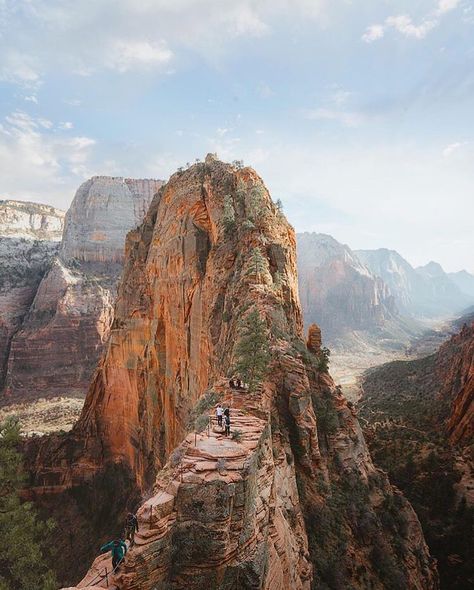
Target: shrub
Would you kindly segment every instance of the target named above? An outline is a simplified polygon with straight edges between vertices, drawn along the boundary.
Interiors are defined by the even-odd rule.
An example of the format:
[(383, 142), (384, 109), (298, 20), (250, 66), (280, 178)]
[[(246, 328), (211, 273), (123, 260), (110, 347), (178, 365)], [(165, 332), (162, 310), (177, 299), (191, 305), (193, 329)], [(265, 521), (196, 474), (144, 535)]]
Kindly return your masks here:
[(242, 431), (238, 429), (236, 429), (231, 432), (231, 439), (237, 442), (240, 442), (242, 438)]

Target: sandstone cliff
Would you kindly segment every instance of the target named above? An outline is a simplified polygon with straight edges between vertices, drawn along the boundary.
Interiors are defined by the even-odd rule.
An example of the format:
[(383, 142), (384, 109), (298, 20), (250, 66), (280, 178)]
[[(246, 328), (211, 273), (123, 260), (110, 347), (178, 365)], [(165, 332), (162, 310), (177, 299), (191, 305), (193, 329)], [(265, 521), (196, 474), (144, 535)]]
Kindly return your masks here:
[(161, 185), (161, 181), (100, 177), (94, 177), (80, 186), (66, 215), (64, 233), (58, 255), (47, 274), (43, 278), (26, 316), (11, 342), (6, 373), (6, 391), (9, 399), (24, 401), (53, 396), (84, 396), (110, 330), (117, 284), (123, 264), (125, 237), (128, 231), (135, 228), (141, 223), (153, 195)]
[[(270, 198), (262, 181), (252, 169), (232, 167), (209, 155), (204, 162), (172, 176), (154, 199), (141, 227), (128, 235), (125, 267), (119, 290), (111, 336), (86, 399), (83, 413), (72, 434), (41, 441), (30, 441), (28, 450), (32, 472), (30, 495), (61, 514), (67, 513), (75, 527), (69, 534), (84, 539), (92, 530), (104, 539), (121, 529), (113, 521), (132, 503), (133, 483), (147, 495), (139, 510), (140, 531), (120, 573), (107, 578), (111, 588), (148, 590), (169, 588), (224, 589), (394, 588), (433, 589), (437, 587), (436, 569), (428, 553), (417, 518), (405, 499), (372, 464), (357, 418), (320, 363), (317, 328), (310, 333), (310, 350), (304, 344), (297, 285), (295, 233)], [(227, 380), (233, 368), (243, 320), (256, 310), (264, 322), (271, 353), (271, 368), (261, 386), (249, 393), (229, 389)], [(190, 418), (205, 409), (212, 413), (216, 398), (230, 406), (237, 436), (225, 440), (218, 428), (188, 434)], [(110, 563), (106, 555), (97, 559), (78, 588), (106, 586), (101, 574)], [(87, 519), (90, 498), (102, 513), (92, 524)], [(84, 545), (72, 542), (77, 562), (85, 558)]]
[(34, 298), (39, 284), (59, 247), (64, 219), (64, 213), (50, 206), (18, 201), (0, 201), (0, 392), (3, 388), (12, 338), (18, 329)]

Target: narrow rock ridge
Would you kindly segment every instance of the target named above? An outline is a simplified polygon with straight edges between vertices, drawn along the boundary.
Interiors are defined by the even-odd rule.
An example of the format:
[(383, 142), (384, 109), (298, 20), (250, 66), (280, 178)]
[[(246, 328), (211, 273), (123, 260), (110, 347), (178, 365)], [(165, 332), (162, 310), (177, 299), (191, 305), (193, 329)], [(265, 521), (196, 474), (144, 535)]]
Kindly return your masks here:
[[(115, 513), (110, 515), (102, 504), (108, 488), (120, 481), (134, 481), (143, 492), (153, 486), (139, 510), (140, 532), (119, 575), (108, 576), (109, 587), (123, 590), (237, 588), (278, 590), (303, 589), (338, 578), (339, 587), (383, 589), (384, 583), (377, 561), (389, 563), (410, 589), (437, 589), (436, 568), (429, 556), (417, 518), (408, 503), (373, 466), (355, 415), (328, 374), (318, 369), (317, 329), (313, 329), (310, 352), (304, 342), (297, 285), (295, 233), (268, 194), (263, 182), (252, 169), (230, 166), (209, 155), (204, 162), (172, 176), (155, 198), (140, 229), (129, 234), (124, 272), (119, 290), (110, 340), (92, 383), (81, 418), (70, 435), (30, 442), (28, 451), (32, 467), (31, 495), (48, 505), (71, 514), (88, 513), (81, 499), (87, 485), (104, 514), (95, 532), (105, 539), (120, 527), (112, 519), (123, 515), (134, 489), (117, 489), (114, 499)], [(265, 323), (272, 355), (269, 375), (255, 393), (231, 391), (228, 386), (243, 318), (256, 309)], [(203, 401), (211, 391), (230, 406), (239, 440), (224, 439), (218, 430), (189, 435), (187, 425), (198, 400)], [(403, 538), (385, 522), (383, 515), (389, 503), (406, 518)], [(101, 556), (77, 588), (88, 588), (109, 560)], [(79, 536), (86, 526), (77, 516), (74, 533)], [(93, 587), (105, 587), (105, 579)]]

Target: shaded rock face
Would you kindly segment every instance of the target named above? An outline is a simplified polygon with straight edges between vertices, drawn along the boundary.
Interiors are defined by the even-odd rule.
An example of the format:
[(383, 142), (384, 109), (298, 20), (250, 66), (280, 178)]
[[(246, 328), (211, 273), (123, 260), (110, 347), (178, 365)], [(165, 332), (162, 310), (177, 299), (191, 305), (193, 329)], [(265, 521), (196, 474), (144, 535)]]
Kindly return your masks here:
[(9, 398), (25, 400), (56, 396), (84, 396), (110, 330), (117, 284), (123, 264), (125, 237), (128, 231), (137, 227), (142, 220), (153, 195), (161, 185), (161, 181), (100, 177), (94, 177), (81, 185), (66, 216), (64, 233), (58, 255), (48, 272), (44, 277), (20, 329), (12, 340), (6, 372), (6, 392)]
[(50, 206), (18, 201), (0, 201), (0, 392), (5, 381), (12, 339), (19, 328), (32, 303), (41, 280), (58, 250), (64, 221), (64, 213)]
[(440, 347), (436, 354), (412, 361), (398, 361), (381, 366), (366, 375), (363, 383), (364, 393), (361, 404), (361, 410), (371, 451), (377, 464), (388, 471), (390, 479), (405, 493), (419, 515), (428, 544), (438, 562), (442, 588), (462, 589), (471, 587), (474, 579), (474, 569), (472, 559), (472, 531), (474, 523), (474, 393), (473, 383), (474, 343), (474, 327), (465, 325), (461, 331)]
[(441, 382), (440, 393), (440, 398), (449, 404), (449, 417), (447, 421), (447, 429), (451, 444), (465, 446), (474, 443), (474, 323), (470, 326), (464, 325), (460, 333), (454, 336), (445, 344), (441, 347), (437, 355), (437, 373)]
[(377, 250), (360, 250), (354, 251), (360, 260), (377, 276), (381, 278), (388, 286), (395, 299), (396, 305), (402, 313), (422, 318), (429, 318), (440, 317), (459, 312), (473, 303), (473, 296), (462, 292), (458, 286), (442, 268), (438, 263), (431, 262), (423, 267), (414, 268), (395, 251), (381, 248)]
[(302, 307), (306, 325), (315, 322), (321, 327), (325, 343), (336, 350), (341, 350), (359, 348), (363, 349), (376, 339), (379, 346), (388, 349), (398, 349), (407, 344), (419, 329), (414, 322), (408, 322), (399, 315), (393, 295), (382, 279), (371, 272), (346, 245), (341, 244), (329, 235), (312, 233), (298, 234), (298, 265), (299, 287)]
[[(330, 588), (385, 588), (387, 575), (398, 576), (403, 588), (435, 589), (438, 582), (415, 513), (372, 463), (354, 413), (328, 375), (317, 371), (317, 358), (304, 344), (297, 285), (295, 233), (271, 200), (263, 182), (251, 168), (239, 169), (208, 156), (205, 162), (175, 175), (157, 194), (141, 227), (128, 235), (126, 260), (110, 340), (90, 389), (82, 416), (71, 434), (28, 443), (33, 497), (60, 510), (76, 514), (90, 510), (81, 498), (86, 485), (97, 506), (104, 507), (102, 484), (112, 468), (136, 481), (137, 488), (148, 492), (138, 511), (140, 530), (119, 574), (108, 577), (112, 588), (129, 589), (307, 589), (324, 585)], [(230, 390), (227, 378), (233, 369), (242, 320), (256, 309), (265, 324), (272, 355), (270, 369), (261, 386), (250, 392)], [(198, 401), (203, 404), (211, 393), (231, 408), (233, 439), (225, 438), (217, 425), (198, 434), (187, 434), (186, 426)], [(97, 559), (79, 587), (97, 584), (104, 566), (111, 568), (108, 555)], [(383, 519), (389, 503), (404, 517), (404, 537)], [(95, 527), (96, 540), (113, 534), (113, 515), (109, 514)], [(77, 517), (73, 535), (86, 535), (86, 524)], [(127, 509), (126, 492), (120, 492), (112, 504)], [(74, 563), (85, 559), (87, 546), (73, 544), (81, 553)], [(258, 271), (252, 266), (257, 247), (261, 254)], [(390, 571), (381, 572), (380, 563), (386, 564)]]

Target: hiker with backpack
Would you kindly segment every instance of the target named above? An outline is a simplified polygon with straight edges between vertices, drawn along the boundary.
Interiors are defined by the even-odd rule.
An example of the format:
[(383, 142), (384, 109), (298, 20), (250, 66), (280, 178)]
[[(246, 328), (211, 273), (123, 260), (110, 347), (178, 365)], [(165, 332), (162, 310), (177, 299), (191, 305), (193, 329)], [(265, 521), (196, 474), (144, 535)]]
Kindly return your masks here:
[(229, 408), (226, 408), (224, 411), (224, 418), (225, 436), (229, 436), (230, 434), (230, 423), (231, 425), (230, 416), (230, 412)]
[(100, 553), (104, 553), (110, 550), (112, 555), (112, 564), (113, 570), (118, 570), (120, 564), (123, 560), (127, 551), (127, 546), (124, 540), (122, 538), (116, 539), (104, 545), (100, 549)]
[(125, 526), (125, 538), (130, 540), (130, 546), (134, 546), (134, 540), (135, 532), (139, 532), (138, 520), (135, 514), (129, 512), (126, 519)]

